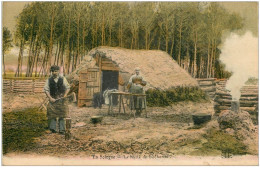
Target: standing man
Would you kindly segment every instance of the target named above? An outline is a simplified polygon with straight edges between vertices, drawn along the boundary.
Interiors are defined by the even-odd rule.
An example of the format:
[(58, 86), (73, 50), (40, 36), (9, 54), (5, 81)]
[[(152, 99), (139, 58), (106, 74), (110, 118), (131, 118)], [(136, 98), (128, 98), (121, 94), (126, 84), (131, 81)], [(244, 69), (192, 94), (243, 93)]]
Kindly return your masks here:
[[(136, 94), (145, 94), (144, 85), (145, 87), (146, 83), (143, 78), (140, 74), (140, 68), (136, 67), (138, 68), (135, 68), (135, 74), (130, 77), (129, 82), (127, 87), (129, 90), (129, 92)], [(143, 97), (135, 96), (133, 96), (130, 100), (130, 106), (131, 110), (136, 110), (136, 114), (137, 116), (141, 116), (141, 113), (144, 108), (145, 110), (145, 101)]]
[(48, 126), (50, 130), (54, 133), (58, 132), (56, 126), (57, 122), (58, 123), (59, 133), (64, 134), (65, 132), (65, 124), (64, 119), (67, 115), (69, 110), (68, 108), (68, 104), (66, 99), (64, 99), (67, 95), (69, 91), (70, 87), (65, 77), (59, 75), (59, 70), (60, 70), (59, 66), (54, 65), (50, 67), (51, 75), (47, 80), (45, 84), (44, 89), (45, 93), (49, 100), (49, 104), (48, 104), (47, 108)]

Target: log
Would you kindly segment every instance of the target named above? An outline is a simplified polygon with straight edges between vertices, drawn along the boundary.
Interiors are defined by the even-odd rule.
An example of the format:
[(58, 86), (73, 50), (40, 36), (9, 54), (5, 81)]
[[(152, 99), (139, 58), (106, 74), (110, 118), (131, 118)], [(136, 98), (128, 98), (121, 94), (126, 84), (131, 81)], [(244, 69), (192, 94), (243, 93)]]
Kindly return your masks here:
[(241, 97), (258, 97), (258, 92), (254, 92), (256, 93), (241, 93)]
[(240, 101), (258, 101), (258, 97), (242, 97), (241, 96)]
[[(250, 107), (254, 106), (258, 104), (258, 101), (240, 101), (240, 107)], [(225, 106), (231, 106), (231, 100), (223, 99), (218, 99), (217, 101), (220, 105)]]
[[(241, 97), (251, 97), (258, 96), (258, 93), (252, 93), (254, 92), (250, 93), (241, 93)], [(229, 93), (221, 91), (216, 91), (216, 95), (225, 96), (231, 96)]]
[(210, 95), (214, 95), (215, 97), (215, 91), (211, 92), (206, 92)]
[(205, 92), (215, 92), (216, 90), (216, 88), (214, 87), (203, 87), (205, 88), (200, 88)]
[(219, 106), (215, 107), (218, 108), (220, 110), (230, 110), (232, 108), (229, 106)]
[[(255, 101), (259, 100), (258, 99), (258, 97), (256, 96), (252, 97), (254, 96), (249, 97), (245, 96), (241, 96), (240, 99), (240, 101), (252, 101), (250, 100)], [(217, 95), (216, 97), (216, 101), (218, 99), (223, 99), (232, 100), (232, 97), (231, 96), (221, 95)]]
[(240, 110), (243, 110), (249, 112), (255, 112), (255, 107), (240, 107)]
[(104, 66), (103, 65), (101, 69), (104, 70), (118, 71), (119, 71), (119, 68), (117, 67)]
[(104, 64), (114, 64), (112, 60), (105, 60), (104, 62), (103, 58), (101, 62), (102, 66)]
[(213, 78), (204, 78), (202, 79), (200, 78), (195, 79), (198, 81), (215, 81), (217, 79)]
[(198, 81), (200, 86), (210, 86), (215, 85), (215, 82), (213, 81)]

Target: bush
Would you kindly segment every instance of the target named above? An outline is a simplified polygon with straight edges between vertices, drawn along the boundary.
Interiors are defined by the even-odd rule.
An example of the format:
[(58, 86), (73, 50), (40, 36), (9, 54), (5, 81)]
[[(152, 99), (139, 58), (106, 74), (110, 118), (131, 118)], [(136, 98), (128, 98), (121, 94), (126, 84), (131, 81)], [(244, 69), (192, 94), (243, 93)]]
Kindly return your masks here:
[(165, 91), (157, 89), (149, 89), (146, 91), (147, 97), (147, 102), (148, 106), (153, 107), (162, 107), (171, 105), (173, 103), (183, 101), (195, 101), (193, 102), (207, 101), (209, 100), (208, 96), (198, 87), (177, 87)]
[(4, 113), (3, 116), (3, 152), (4, 154), (9, 152), (16, 151), (24, 151), (28, 150), (34, 146), (34, 138), (41, 136), (45, 130), (47, 126), (47, 118), (45, 113), (43, 112), (39, 112), (36, 108), (32, 109), (27, 109), (22, 111), (16, 112)]
[(221, 131), (211, 130), (208, 135), (205, 136), (205, 138), (209, 141), (205, 143), (202, 146), (208, 149), (212, 149), (219, 150), (224, 153), (224, 152), (228, 152), (227, 151), (234, 155), (242, 155), (247, 153), (247, 146), (242, 142), (238, 140), (232, 136)]

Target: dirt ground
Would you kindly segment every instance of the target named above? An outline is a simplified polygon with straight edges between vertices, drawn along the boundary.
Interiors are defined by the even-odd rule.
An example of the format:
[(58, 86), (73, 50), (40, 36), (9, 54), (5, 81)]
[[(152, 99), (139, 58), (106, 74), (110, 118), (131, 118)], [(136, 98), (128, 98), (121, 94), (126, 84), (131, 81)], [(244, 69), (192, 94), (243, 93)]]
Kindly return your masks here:
[[(186, 102), (182, 102), (164, 108), (147, 108), (148, 118), (146, 118), (144, 113), (139, 117), (134, 119), (133, 115), (130, 114), (130, 110), (126, 108), (126, 113), (118, 114), (118, 107), (114, 108), (114, 114), (107, 115), (108, 106), (104, 105), (101, 110), (87, 107), (79, 108), (73, 103), (69, 105), (72, 122), (72, 139), (65, 141), (65, 136), (57, 133), (50, 133), (47, 129), (44, 135), (35, 139), (36, 146), (35, 149), (25, 152), (21, 152), (22, 155), (30, 154), (56, 157), (60, 158), (81, 157), (88, 157), (92, 159), (114, 160), (131, 158), (136, 160), (141, 159), (170, 159), (179, 156), (217, 156), (221, 157), (221, 151), (204, 152), (198, 151), (207, 140), (203, 136), (212, 129), (218, 129), (218, 121), (214, 118), (204, 126), (200, 128), (196, 128), (193, 123), (191, 114), (203, 113), (208, 114), (214, 114), (213, 103), (208, 102), (202, 103)], [(45, 97), (42, 95), (38, 95), (26, 96), (28, 95), (12, 96), (11, 95), (2, 97), (2, 106), (4, 111), (9, 111), (26, 108), (29, 106), (35, 107), (39, 106)], [(103, 116), (102, 122), (95, 125), (91, 121), (91, 116)], [(11, 153), (5, 157), (11, 157), (15, 155)]]

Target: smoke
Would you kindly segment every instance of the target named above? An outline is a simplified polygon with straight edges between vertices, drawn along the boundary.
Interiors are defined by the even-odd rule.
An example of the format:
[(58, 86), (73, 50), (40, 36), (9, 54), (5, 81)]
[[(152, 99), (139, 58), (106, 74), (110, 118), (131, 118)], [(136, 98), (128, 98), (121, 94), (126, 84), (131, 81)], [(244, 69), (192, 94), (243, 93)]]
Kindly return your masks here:
[(255, 36), (254, 38), (251, 32), (246, 32), (244, 35), (240, 36), (236, 34), (232, 33), (231, 34), (225, 41), (222, 47), (221, 48), (221, 52), (220, 59), (225, 65), (227, 70), (233, 73), (229, 80), (227, 81), (226, 88), (228, 90), (230, 90), (232, 97), (233, 100), (239, 100), (240, 96), (241, 95), (240, 90), (248, 79), (248, 78), (253, 77), (258, 78), (258, 40)]

